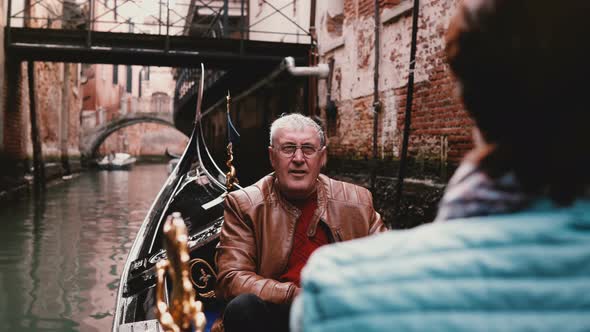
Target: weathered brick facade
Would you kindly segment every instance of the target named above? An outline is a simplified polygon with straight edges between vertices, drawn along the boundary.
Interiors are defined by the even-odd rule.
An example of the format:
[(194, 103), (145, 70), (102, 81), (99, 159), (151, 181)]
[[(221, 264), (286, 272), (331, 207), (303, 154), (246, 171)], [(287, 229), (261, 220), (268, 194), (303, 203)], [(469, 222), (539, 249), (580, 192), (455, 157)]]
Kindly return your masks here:
[[(67, 135), (67, 148), (69, 157), (79, 157), (79, 138), (81, 98), (78, 91), (78, 64), (68, 64), (70, 73), (69, 82), (65, 91), (69, 94), (68, 99), (67, 111), (68, 128), (64, 130), (60, 126), (60, 118), (63, 114), (64, 72), (64, 64), (56, 63), (36, 62), (34, 67), (35, 73), (35, 82), (37, 109), (37, 118), (44, 159), (50, 160), (60, 159), (60, 141), (61, 135)], [(14, 157), (32, 159), (32, 146), (30, 132), (30, 121), (29, 114), (30, 110), (27, 66), (24, 62), (21, 66), (20, 80), (18, 82), (16, 105), (15, 109), (8, 109), (6, 114), (14, 113), (14, 121), (7, 121), (5, 125), (6, 152)], [(10, 145), (18, 146), (18, 149), (9, 149)]]
[[(359, 160), (372, 158), (373, 122), (373, 80), (375, 61), (374, 0), (343, 0), (341, 1), (319, 2), (316, 22), (321, 62), (335, 61), (330, 95), (338, 108), (336, 117), (328, 116), (325, 111), (327, 91), (327, 82), (319, 82), (320, 107), (327, 127), (330, 157), (334, 159)], [(424, 160), (445, 165), (457, 163), (471, 146), (471, 123), (455, 93), (454, 84), (444, 57), (444, 34), (457, 0), (421, 0), (418, 30), (414, 91), (409, 155), (415, 160)], [(386, 161), (399, 158), (403, 131), (409, 66), (412, 22), (412, 0), (380, 0), (381, 12), (379, 74), (379, 100), (381, 104), (377, 136), (379, 158)]]
[[(145, 70), (140, 66), (132, 66), (132, 93), (126, 92), (124, 87), (127, 83), (126, 66), (120, 65), (115, 72), (113, 65), (96, 64), (84, 66), (84, 73), (87, 79), (82, 85), (83, 101), (83, 126), (82, 135), (87, 130), (113, 120), (123, 114), (135, 112), (172, 112), (171, 98), (168, 94), (174, 92), (174, 81), (169, 68), (151, 68), (150, 80), (145, 79)], [(123, 128), (107, 137), (98, 150), (98, 155), (105, 155), (113, 151), (120, 152), (126, 152), (136, 156), (164, 156), (166, 148), (175, 153), (181, 153), (188, 142), (188, 138), (176, 129), (151, 123), (142, 123)], [(139, 75), (143, 75), (141, 97), (139, 97)], [(117, 79), (113, 78), (116, 71)]]
[(22, 99), (23, 81), (20, 77), (20, 72), (17, 66), (6, 75), (8, 79), (14, 82), (9, 89), (7, 84), (4, 88), (5, 97), (7, 101), (5, 110), (3, 108), (3, 141), (2, 152), (7, 159), (22, 159), (26, 158), (27, 133), (25, 129), (27, 128), (26, 124), (29, 116), (21, 111)]
[[(131, 105), (139, 92), (139, 74), (145, 74), (140, 66), (133, 66), (132, 75), (132, 94), (125, 92), (126, 75), (125, 66), (119, 66), (119, 84), (113, 82), (113, 65), (88, 65), (47, 62), (34, 62), (36, 112), (44, 161), (56, 161), (60, 159), (63, 148), (63, 138), (67, 136), (67, 155), (76, 158), (80, 156), (80, 136), (85, 134), (80, 125), (87, 125), (88, 112), (94, 112), (95, 118), (92, 122), (94, 127), (102, 121), (108, 121), (118, 116), (123, 107), (126, 112), (145, 105)], [(3, 66), (1, 73), (3, 86), (0, 104), (0, 161), (24, 161), (32, 159), (31, 127), (29, 114), (30, 110), (27, 63), (5, 63), (4, 43), (0, 47), (0, 62)], [(173, 152), (181, 152), (186, 144), (187, 138), (175, 129), (151, 124), (142, 124), (127, 128), (109, 138), (102, 151), (118, 150), (122, 148), (134, 154), (163, 155), (167, 145)], [(51, 20), (48, 27), (46, 17), (59, 16), (64, 2), (56, 0), (44, 1), (43, 6), (32, 6), (30, 16), (35, 18), (24, 23), (27, 27), (61, 28), (62, 20)], [(149, 96), (160, 91), (173, 92), (174, 83), (168, 69), (163, 69), (169, 77), (162, 79), (160, 68), (152, 70), (153, 82), (146, 81), (142, 83), (142, 91), (149, 105)], [(0, 15), (0, 22), (3, 27), (5, 15)], [(2, 0), (0, 6), (3, 12)]]
[[(78, 80), (79, 64), (36, 62), (34, 66), (35, 80), (36, 111), (43, 154), (43, 158), (47, 160), (58, 159), (61, 154), (61, 138), (67, 136), (67, 152), (69, 156), (79, 157), (79, 126), (81, 99), (79, 92), (79, 84)], [(2, 143), (0, 147), (0, 152), (5, 159), (12, 160), (32, 159), (31, 131), (29, 114), (30, 110), (27, 68), (26, 63), (4, 63), (6, 70), (3, 78), (8, 84), (4, 84), (2, 108), (3, 117), (2, 126)], [(46, 7), (38, 6), (33, 7), (35, 11), (42, 11), (48, 8), (61, 9), (61, 3), (57, 1), (48, 1)], [(27, 25), (34, 27), (39, 27), (46, 24), (46, 20), (30, 20)], [(32, 12), (31, 17), (45, 17), (47, 12)], [(55, 28), (60, 26), (61, 22), (55, 20), (50, 26)], [(62, 119), (67, 121), (67, 128), (63, 128), (60, 123)], [(68, 66), (68, 77), (66, 78), (65, 66)], [(66, 92), (68, 97), (63, 98)]]

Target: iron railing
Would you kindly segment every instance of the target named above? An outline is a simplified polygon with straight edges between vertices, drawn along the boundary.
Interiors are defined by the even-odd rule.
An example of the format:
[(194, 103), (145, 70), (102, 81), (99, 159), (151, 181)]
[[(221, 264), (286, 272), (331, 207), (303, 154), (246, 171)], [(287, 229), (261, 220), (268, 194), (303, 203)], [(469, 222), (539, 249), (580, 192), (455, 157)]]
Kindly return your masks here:
[[(116, 43), (119, 51), (123, 42), (131, 40), (118, 37), (123, 35), (132, 39), (134, 34), (139, 34), (150, 45), (156, 45), (158, 50), (146, 49), (147, 56), (151, 56), (161, 49), (166, 55), (171, 47), (178, 46), (178, 38), (187, 38), (189, 44), (192, 37), (201, 41), (205, 39), (229, 39), (236, 42), (231, 50), (219, 50), (219, 54), (227, 57), (226, 53), (231, 52), (240, 57), (249, 52), (249, 56), (266, 56), (266, 54), (254, 54), (244, 46), (249, 40), (293, 43), (315, 45), (312, 34), (293, 19), (293, 13), (285, 13), (289, 9), (295, 11), (297, 1), (284, 2), (279, 7), (270, 2), (275, 0), (7, 0), (6, 45), (11, 46), (11, 31), (14, 38), (36, 46), (53, 43), (59, 46), (60, 56), (67, 51), (68, 42), (75, 43), (77, 54), (87, 50), (105, 52), (105, 57), (111, 55), (108, 46)], [(191, 68), (178, 68), (175, 73), (176, 85), (174, 96), (174, 109), (182, 106), (196, 93), (199, 71)], [(208, 70), (206, 74), (205, 90), (226, 73), (222, 70)], [(258, 12), (253, 20), (248, 13), (255, 11), (251, 8), (251, 3), (260, 9), (263, 4), (266, 11)], [(140, 57), (137, 46), (129, 46), (129, 54)], [(205, 54), (202, 49), (195, 49), (190, 55), (194, 57)], [(54, 30), (50, 39), (42, 29)], [(65, 30), (79, 30), (81, 34), (67, 34)], [(49, 52), (55, 49), (52, 44), (42, 50)], [(175, 51), (175, 56), (181, 54), (185, 49)], [(22, 46), (17, 44), (14, 50), (19, 51)], [(122, 58), (118, 59), (106, 63), (118, 63)], [(65, 32), (56, 34), (55, 30), (61, 30)], [(67, 59), (79, 59), (76, 55)], [(272, 17), (274, 24), (268, 24)], [(30, 36), (26, 40), (21, 36)]]
[[(88, 46), (92, 45), (92, 32), (119, 32), (176, 36), (209, 36), (215, 38), (246, 39), (284, 41), (309, 44), (313, 42), (311, 33), (295, 21), (284, 10), (297, 4), (295, 0), (289, 2), (279, 7), (266, 0), (255, 0), (272, 8), (271, 12), (251, 22), (249, 15), (251, 0), (9, 0), (7, 6), (7, 27), (14, 27), (52, 29), (75, 29), (88, 31)], [(281, 16), (284, 23), (265, 28), (261, 26), (273, 16)], [(285, 31), (285, 26), (290, 26), (290, 31)]]

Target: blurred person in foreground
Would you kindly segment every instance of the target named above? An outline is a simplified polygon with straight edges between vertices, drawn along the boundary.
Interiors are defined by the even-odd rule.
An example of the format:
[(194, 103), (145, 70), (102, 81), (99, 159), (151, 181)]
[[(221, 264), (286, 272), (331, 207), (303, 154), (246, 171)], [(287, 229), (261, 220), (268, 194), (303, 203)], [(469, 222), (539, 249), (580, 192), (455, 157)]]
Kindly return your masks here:
[(590, 2), (586, 0), (549, 1), (541, 0), (465, 0), (460, 4), (446, 34), (446, 54), (467, 111), (475, 123), (475, 147), (466, 157), (451, 180), (441, 202), (436, 222), (410, 230), (392, 232), (319, 249), (310, 259), (302, 274), (302, 292), (292, 306), (291, 327), (293, 331), (543, 331), (590, 331), (590, 215), (590, 143), (588, 85), (590, 74), (590, 48), (585, 41), (590, 32)]
[[(374, 209), (370, 192), (365, 188), (332, 179), (319, 173), (326, 162), (327, 154), (324, 135), (320, 126), (311, 118), (298, 114), (289, 114), (274, 121), (270, 130), (269, 156), (274, 172), (264, 177), (255, 184), (228, 194), (225, 203), (224, 222), (217, 251), (218, 284), (217, 293), (219, 297), (229, 302), (224, 310), (223, 325), (226, 331), (289, 331), (289, 311), (293, 298), (300, 292), (300, 271), (313, 251), (322, 246), (365, 236), (386, 230), (381, 218)], [(223, 327), (218, 324), (217, 331)]]

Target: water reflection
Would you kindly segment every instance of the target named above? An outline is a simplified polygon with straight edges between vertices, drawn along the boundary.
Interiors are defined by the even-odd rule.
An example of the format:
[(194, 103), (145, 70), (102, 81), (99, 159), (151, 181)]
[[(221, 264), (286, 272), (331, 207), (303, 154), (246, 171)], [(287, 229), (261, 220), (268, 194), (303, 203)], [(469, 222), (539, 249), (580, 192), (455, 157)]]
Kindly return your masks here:
[(106, 331), (111, 327), (114, 304), (119, 278), (127, 253), (148, 209), (167, 176), (165, 165), (137, 165), (132, 171), (88, 172), (64, 183), (60, 183), (49, 187), (45, 196), (37, 200), (27, 199), (0, 205), (0, 310), (0, 331)]

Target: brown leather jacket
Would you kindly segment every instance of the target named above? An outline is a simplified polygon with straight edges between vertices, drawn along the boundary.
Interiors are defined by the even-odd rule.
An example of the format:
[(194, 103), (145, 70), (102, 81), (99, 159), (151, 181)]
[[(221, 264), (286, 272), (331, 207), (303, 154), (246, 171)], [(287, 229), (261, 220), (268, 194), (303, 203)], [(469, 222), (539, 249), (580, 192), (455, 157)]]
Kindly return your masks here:
[[(275, 178), (272, 174), (266, 176), (253, 185), (228, 195), (225, 201), (224, 221), (217, 250), (216, 262), (218, 270), (217, 291), (218, 298), (228, 301), (243, 293), (252, 293), (264, 300), (274, 303), (290, 303), (298, 290), (294, 283), (276, 281), (285, 271), (292, 248), (296, 221), (300, 215), (300, 211), (287, 202), (278, 191)], [(335, 180), (320, 174), (317, 188), (318, 196), (318, 207), (307, 232), (310, 236), (315, 234), (319, 224), (323, 224), (333, 242), (344, 241), (365, 236), (386, 230), (380, 216), (373, 208), (371, 193), (367, 189), (351, 184)]]

